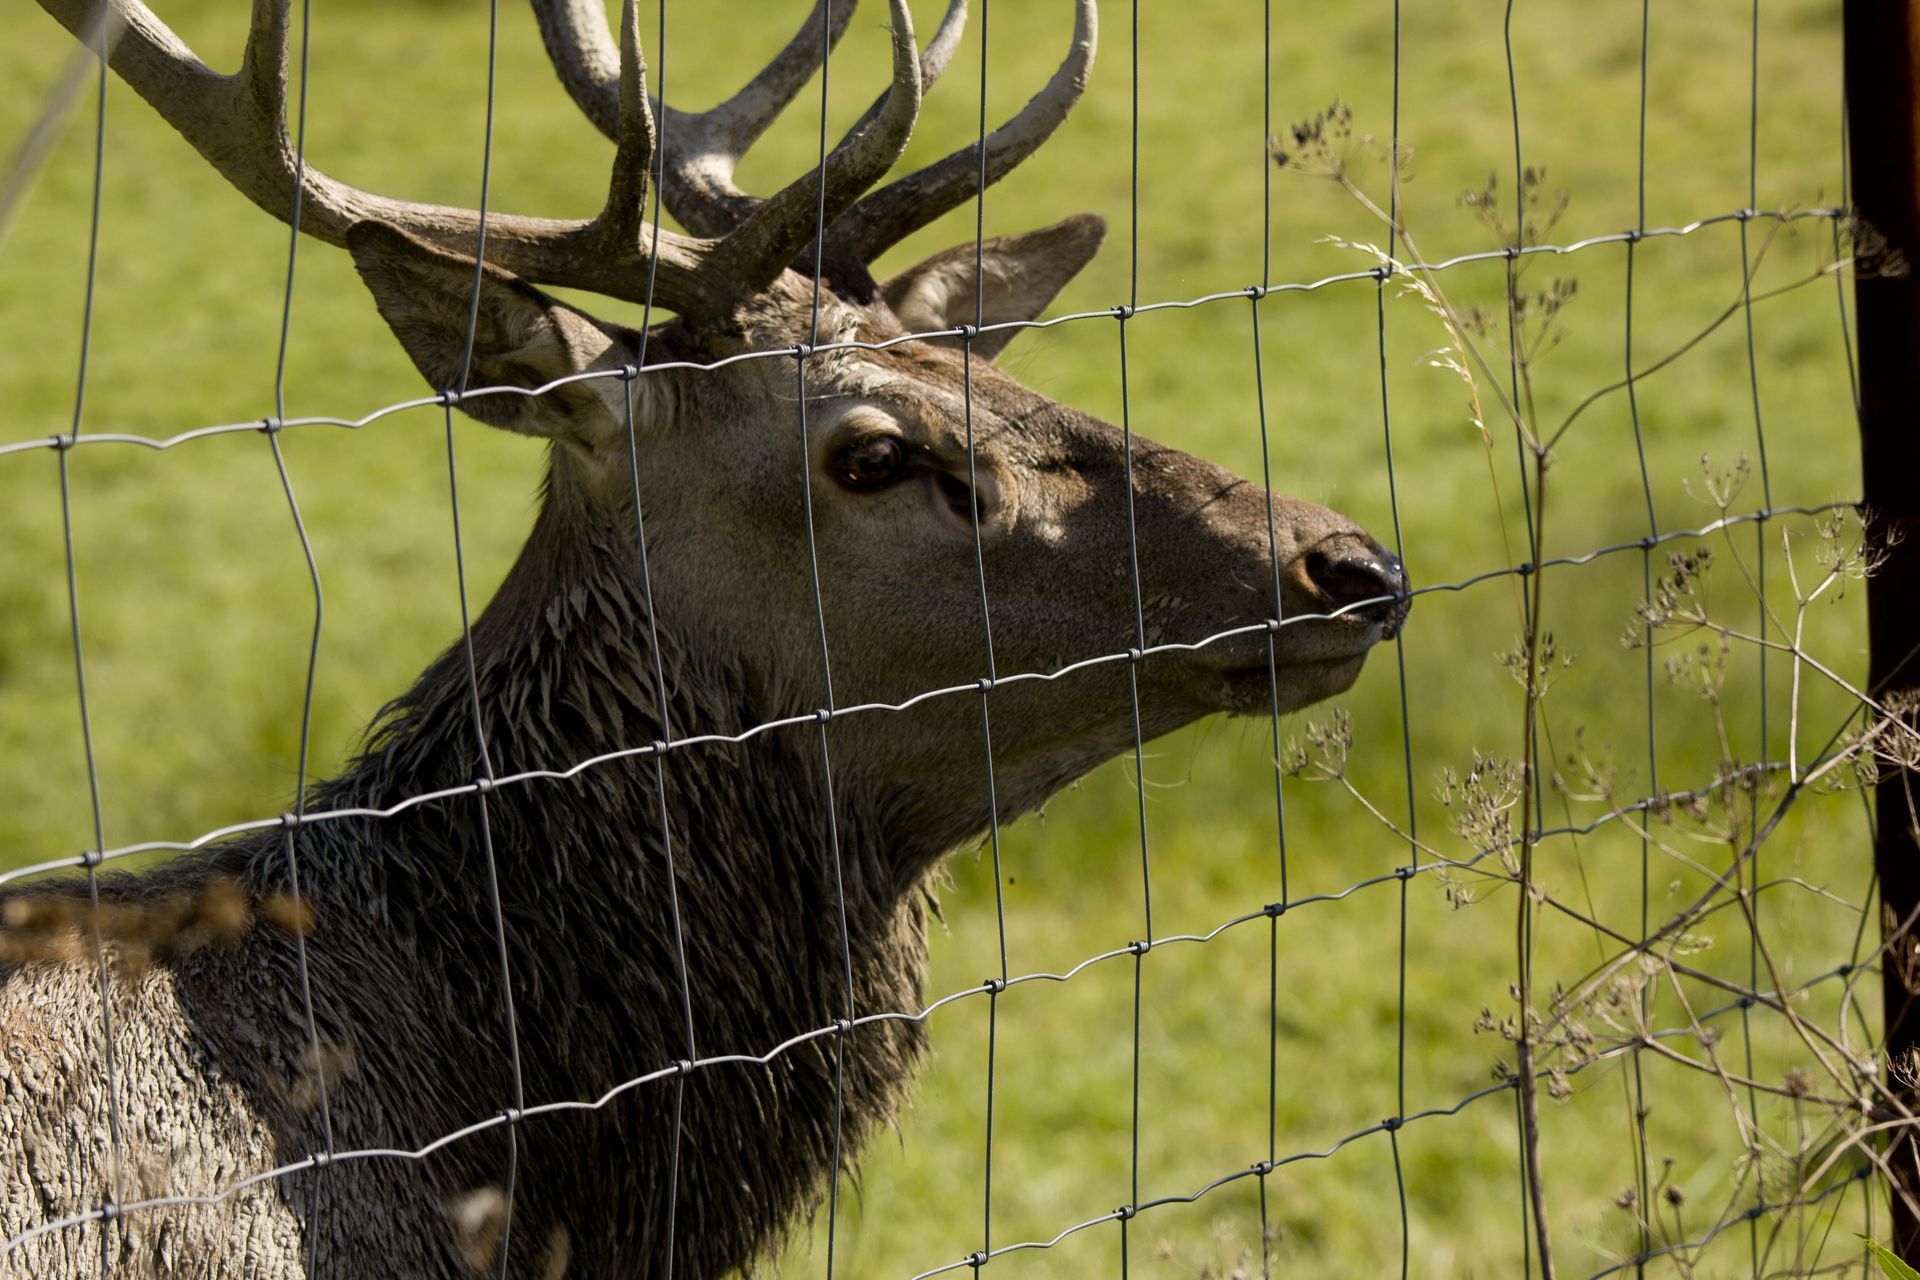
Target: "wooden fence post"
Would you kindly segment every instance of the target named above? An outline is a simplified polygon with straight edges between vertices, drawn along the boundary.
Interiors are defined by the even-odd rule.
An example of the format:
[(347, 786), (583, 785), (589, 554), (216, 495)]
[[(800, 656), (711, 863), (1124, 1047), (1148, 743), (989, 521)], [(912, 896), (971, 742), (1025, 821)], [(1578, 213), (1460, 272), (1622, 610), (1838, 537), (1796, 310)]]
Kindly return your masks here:
[[(1901, 535), (1882, 570), (1867, 582), (1871, 689), (1880, 694), (1920, 685), (1920, 471), (1920, 279), (1911, 269), (1902, 276), (1868, 276), (1856, 280), (1863, 497), (1879, 530)], [(1920, 0), (1846, 0), (1844, 17), (1846, 94), (1853, 207), (1860, 221), (1912, 266), (1920, 266), (1920, 132), (1916, 128), (1916, 87), (1920, 85)], [(1876, 862), (1881, 900), (1892, 920), (1911, 920), (1920, 904), (1920, 849), (1906, 795), (1920, 778), (1890, 769), (1878, 785)], [(1890, 955), (1883, 988), (1887, 1053), (1897, 1059), (1920, 1045), (1920, 1011)], [(1894, 1197), (1888, 1244), (1907, 1260), (1920, 1259), (1920, 1222)], [(1895, 1179), (1920, 1201), (1920, 1169), (1912, 1131), (1903, 1131), (1892, 1161)], [(1908, 1106), (1920, 1104), (1913, 1089), (1905, 1089)]]

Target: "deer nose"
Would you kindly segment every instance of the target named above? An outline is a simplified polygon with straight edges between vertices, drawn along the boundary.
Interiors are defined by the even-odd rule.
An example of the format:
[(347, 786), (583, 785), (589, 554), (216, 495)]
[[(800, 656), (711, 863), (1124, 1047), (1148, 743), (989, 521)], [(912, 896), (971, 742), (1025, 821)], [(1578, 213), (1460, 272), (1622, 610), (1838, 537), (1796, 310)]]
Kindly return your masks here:
[(1307, 553), (1303, 566), (1307, 580), (1334, 610), (1345, 610), (1370, 620), (1388, 623), (1396, 631), (1411, 606), (1406, 594), (1408, 582), (1401, 559), (1369, 538), (1331, 548), (1317, 548)]

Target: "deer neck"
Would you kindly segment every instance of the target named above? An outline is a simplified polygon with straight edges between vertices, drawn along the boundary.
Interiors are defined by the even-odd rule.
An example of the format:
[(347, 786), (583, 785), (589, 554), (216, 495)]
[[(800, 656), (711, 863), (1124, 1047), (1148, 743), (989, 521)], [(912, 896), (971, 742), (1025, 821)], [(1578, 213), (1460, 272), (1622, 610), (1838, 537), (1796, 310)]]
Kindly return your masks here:
[[(444, 944), (451, 965), (491, 954), (493, 929), (486, 877), (497, 874), (509, 929), (568, 942), (560, 949), (530, 946), (514, 982), (534, 1001), (551, 996), (556, 1007), (522, 1017), (566, 1022), (571, 979), (540, 971), (595, 969), (652, 987), (679, 972), (683, 950), (692, 1003), (729, 1009), (741, 1042), (695, 1046), (699, 1052), (754, 1052), (845, 1015), (850, 978), (856, 1010), (916, 1008), (925, 961), (921, 909), (932, 858), (907, 860), (920, 869), (902, 875), (890, 797), (867, 795), (856, 779), (838, 778), (830, 829), (818, 727), (808, 724), (758, 736), (747, 744), (706, 744), (606, 759), (608, 754), (718, 727), (741, 731), (778, 716), (753, 676), (705, 656), (666, 625), (649, 626), (632, 530), (550, 498), (519, 561), (471, 631), (471, 675), (465, 642), (449, 649), (394, 706), (367, 753), (320, 804), (392, 806), (413, 796), (493, 778), (484, 796), (466, 795), (410, 810), (396, 877), (420, 917), (453, 921), (426, 940)], [(651, 1058), (621, 1063), (607, 1049), (605, 1070), (650, 1069), (685, 1053), (678, 991), (654, 1028), (636, 1028)], [(782, 975), (766, 1008), (738, 1008), (742, 966)], [(603, 756), (570, 778), (512, 779), (529, 771), (561, 772)], [(476, 706), (487, 744), (483, 759), (474, 726)], [(592, 1034), (585, 1026), (564, 1030), (575, 1044)], [(843, 900), (849, 955), (841, 948)]]

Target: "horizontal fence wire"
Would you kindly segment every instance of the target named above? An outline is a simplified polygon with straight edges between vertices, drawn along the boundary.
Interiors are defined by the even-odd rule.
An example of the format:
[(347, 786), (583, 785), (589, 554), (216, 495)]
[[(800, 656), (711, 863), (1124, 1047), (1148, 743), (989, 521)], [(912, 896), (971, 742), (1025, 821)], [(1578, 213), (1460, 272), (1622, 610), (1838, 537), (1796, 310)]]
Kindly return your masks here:
[[(1192, 642), (1167, 642), (1085, 658), (1047, 672), (1020, 672), (927, 690), (898, 702), (858, 703), (769, 720), (734, 733), (689, 734), (596, 754), (563, 769), (524, 770), (412, 795), (385, 807), (349, 806), (288, 811), (276, 816), (226, 824), (182, 841), (154, 840), (51, 858), (0, 872), (0, 884), (65, 869), (82, 868), (144, 853), (193, 851), (223, 839), (251, 832), (343, 820), (392, 818), (418, 806), (540, 780), (568, 780), (589, 770), (622, 760), (659, 757), (701, 746), (740, 745), (772, 731), (855, 716), (907, 710), (934, 699), (989, 692), (996, 688), (1031, 682), (1053, 682), (1099, 666), (1135, 662), (1154, 655), (1200, 651), (1236, 637), (1271, 634), (1292, 626), (1334, 618), (1379, 604), (1436, 593), (1457, 593), (1496, 579), (1530, 576), (1537, 569), (1529, 562), (1484, 571), (1459, 581), (1414, 587), (1399, 595), (1370, 597), (1324, 613), (1302, 614), (1229, 628)], [(1668, 531), (1571, 555), (1543, 559), (1542, 567), (1586, 565), (1608, 556), (1706, 536), (1727, 529), (1789, 516), (1813, 517), (1837, 511), (1859, 510), (1859, 500), (1785, 506), (1726, 516), (1694, 528)]]
[(205, 425), (162, 438), (115, 432), (63, 432), (0, 444), (0, 455), (111, 444), (163, 450), (209, 437), (248, 432), (271, 432), (317, 425), (356, 430), (403, 411), (452, 404), (494, 395), (538, 396), (573, 383), (626, 378), (670, 371), (710, 371), (753, 360), (806, 357), (850, 350), (880, 351), (911, 342), (940, 338), (976, 338), (982, 335), (1044, 329), (1093, 320), (1125, 319), (1159, 311), (1192, 309), (1214, 303), (1310, 292), (1341, 284), (1383, 281), (1399, 275), (1442, 271), (1476, 263), (1503, 261), (1540, 255), (1566, 255), (1601, 246), (1691, 235), (1710, 227), (1761, 220), (1790, 224), (1814, 218), (1844, 225), (1849, 210), (1837, 206), (1776, 211), (1740, 209), (1673, 226), (1597, 235), (1563, 244), (1525, 246), (1457, 255), (1432, 262), (1403, 262), (1303, 281), (1252, 285), (1181, 299), (1128, 304), (1035, 320), (1021, 320), (920, 331), (876, 341), (844, 340), (741, 352), (713, 361), (653, 361), (640, 368), (601, 370), (568, 375), (534, 387), (484, 386), (395, 401), (356, 417), (310, 415)]
[[(544, 1116), (597, 1112), (638, 1087), (723, 1065), (766, 1064), (802, 1044), (883, 1022), (925, 1022), (933, 1013), (961, 999), (1039, 981), (1066, 982), (1094, 964), (1180, 943), (1205, 944), (1234, 928), (1278, 913), (1264, 910), (1227, 921), (1207, 933), (1171, 935), (1090, 957), (1063, 973), (1032, 973), (1013, 976), (1001, 988), (990, 982), (929, 1003), (919, 1014), (893, 1012), (865, 1015), (789, 1038), (762, 1055), (734, 1054), (678, 1060), (658, 1070), (619, 1083), (593, 1099), (547, 1102), (495, 1113), (413, 1149), (375, 1148), (313, 1153), (303, 1159), (241, 1177), (206, 1192), (133, 1199), (44, 1222), (0, 1243), (0, 1253), (52, 1232), (144, 1211), (214, 1205), (253, 1187), (330, 1165), (377, 1160), (421, 1161), (467, 1138)], [(1361, 1139), (1424, 1120), (1458, 1115), (1477, 1102), (1517, 1090), (1518, 1080), (1508, 1079), (1465, 1095), (1452, 1103), (1384, 1119), (1341, 1137), (1325, 1147), (1299, 1151), (1230, 1171), (1189, 1193), (1151, 1198), (1071, 1225), (1049, 1240), (1017, 1242), (996, 1248), (990, 1256), (1049, 1248), (1084, 1230), (1165, 1205), (1194, 1203), (1218, 1188), (1248, 1177), (1262, 1177), (1291, 1164), (1328, 1159)], [(1693, 1024), (1650, 1031), (1648, 1038), (1663, 1040), (1695, 1035), (1700, 1026), (1764, 1002), (1777, 1005), (1833, 981), (1879, 971), (1876, 966), (1839, 965), (1784, 993), (1772, 992), (1739, 998), (1695, 1015)], [(1635, 1051), (1636, 1045), (1627, 1044), (1593, 1054), (1562, 1069), (1571, 1076)], [(980, 1263), (976, 1254), (913, 1276), (918, 1280)], [(1335, 900), (1348, 894), (1335, 894), (1301, 901)], [(1872, 1166), (1847, 1178), (1849, 1182), (1869, 1173)], [(1400, 879), (1389, 875), (1373, 884)], [(1765, 1213), (1764, 1206), (1746, 1212)]]
[[(1406, 1186), (1401, 1173), (1398, 1134), (1408, 1127), (1465, 1113), (1490, 1098), (1519, 1097), (1523, 1090), (1523, 1076), (1513, 1076), (1459, 1097), (1450, 1103), (1406, 1110), (1405, 1033), (1407, 971), (1406, 896), (1409, 884), (1419, 876), (1471, 871), (1517, 846), (1538, 844), (1551, 838), (1578, 837), (1649, 812), (1700, 800), (1759, 778), (1785, 775), (1791, 789), (1835, 758), (1825, 753), (1795, 764), (1764, 759), (1689, 791), (1661, 791), (1610, 809), (1586, 822), (1523, 831), (1456, 860), (1425, 852), (1411, 829), (1414, 801), (1410, 734), (1407, 733), (1405, 659), (1401, 665), (1401, 727), (1405, 741), (1409, 831), (1395, 835), (1395, 844), (1406, 843), (1408, 861), (1385, 872), (1352, 880), (1340, 889), (1289, 897), (1231, 917), (1205, 931), (1154, 935), (1146, 831), (1144, 767), (1137, 686), (1132, 705), (1136, 775), (1141, 783), (1139, 840), (1145, 921), (1141, 939), (1096, 953), (1058, 971), (1009, 973), (1006, 962), (1005, 911), (1000, 896), (998, 806), (991, 835), (995, 868), (995, 906), (999, 917), (999, 976), (923, 1003), (919, 1010), (881, 1010), (862, 1013), (852, 1007), (851, 974), (848, 975), (847, 1016), (793, 1035), (759, 1052), (696, 1056), (692, 1042), (692, 1012), (687, 1010), (687, 1054), (623, 1081), (590, 1098), (527, 1100), (520, 1096), (517, 1048), (514, 1057), (514, 1104), (413, 1148), (334, 1149), (330, 1131), (323, 1151), (198, 1192), (137, 1199), (112, 1195), (102, 1206), (44, 1222), (0, 1242), (0, 1255), (42, 1236), (88, 1223), (111, 1223), (143, 1211), (215, 1205), (244, 1191), (309, 1171), (357, 1161), (422, 1161), (472, 1136), (505, 1128), (511, 1134), (529, 1120), (572, 1113), (595, 1113), (635, 1090), (669, 1080), (683, 1083), (698, 1072), (733, 1064), (768, 1064), (803, 1045), (834, 1039), (837, 1054), (854, 1030), (883, 1023), (927, 1023), (937, 1011), (985, 995), (990, 1010), (997, 1011), (1000, 996), (1017, 987), (1043, 983), (1068, 983), (1094, 967), (1131, 958), (1134, 965), (1131, 1193), (1127, 1205), (1065, 1226), (1051, 1237), (996, 1243), (992, 1240), (992, 1051), (988, 1052), (987, 1190), (981, 1250), (917, 1273), (912, 1280), (977, 1268), (1001, 1256), (1054, 1248), (1068, 1239), (1108, 1223), (1120, 1223), (1124, 1270), (1126, 1226), (1133, 1218), (1169, 1206), (1197, 1204), (1215, 1191), (1255, 1178), (1262, 1187), (1262, 1214), (1265, 1214), (1265, 1180), (1280, 1168), (1332, 1158), (1361, 1140), (1385, 1133), (1392, 1145), (1398, 1195), (1402, 1275), (1406, 1270), (1409, 1243)], [(1377, 886), (1398, 885), (1400, 994), (1396, 1020), (1402, 1040), (1396, 1057), (1396, 1113), (1353, 1130), (1325, 1145), (1282, 1154), (1273, 1146), (1270, 1132), (1259, 1160), (1223, 1172), (1188, 1192), (1142, 1197), (1139, 1159), (1139, 1039), (1143, 960), (1150, 951), (1177, 946), (1204, 946), (1229, 933), (1263, 919), (1276, 926), (1310, 906), (1343, 901)], [(244, 433), (263, 433), (269, 438), (314, 588), (313, 645), (317, 648), (321, 614), (321, 578), (282, 457), (278, 437), (290, 429), (324, 426), (357, 430), (411, 409), (440, 408), (448, 419), (447, 460), (450, 486), (453, 487), (455, 561), (459, 562), (459, 499), (451, 429), (451, 409), (491, 396), (540, 396), (581, 381), (612, 380), (625, 383), (676, 370), (690, 373), (717, 371), (749, 360), (793, 359), (801, 388), (802, 430), (805, 431), (807, 360), (836, 351), (881, 351), (928, 338), (960, 338), (965, 343), (990, 335), (1095, 321), (1118, 321), (1124, 424), (1126, 339), (1130, 322), (1156, 311), (1193, 309), (1219, 302), (1256, 303), (1285, 294), (1310, 293), (1341, 284), (1372, 284), (1381, 295), (1382, 410), (1386, 418), (1384, 286), (1395, 278), (1446, 271), (1474, 264), (1503, 263), (1511, 292), (1514, 269), (1521, 260), (1543, 255), (1570, 255), (1614, 245), (1624, 246), (1628, 274), (1628, 356), (1624, 388), (1631, 404), (1639, 374), (1631, 365), (1632, 271), (1642, 242), (1686, 237), (1710, 228), (1738, 226), (1742, 240), (1742, 259), (1746, 261), (1747, 225), (1756, 221), (1790, 224), (1812, 219), (1829, 222), (1837, 239), (1849, 211), (1844, 206), (1765, 211), (1750, 206), (1673, 226), (1636, 228), (1553, 244), (1520, 244), (1425, 262), (1397, 262), (1391, 237), (1381, 266), (1298, 282), (1260, 283), (1186, 298), (1140, 302), (1137, 297), (1139, 220), (1137, 3), (1133, 116), (1133, 268), (1129, 278), (1129, 302), (1106, 309), (1077, 312), (1044, 320), (974, 323), (875, 341), (810, 342), (748, 352), (713, 361), (646, 361), (644, 347), (638, 364), (571, 375), (536, 387), (461, 386), (375, 408), (357, 417), (285, 415), (283, 385), (290, 311), (283, 315), (274, 415), (244, 422), (203, 425), (158, 438), (110, 431), (81, 431), (77, 406), (71, 430), (0, 444), (0, 458), (54, 451), (62, 468), (63, 499), (69, 456), (79, 448), (109, 445), (164, 451), (196, 441)], [(744, 744), (773, 731), (815, 725), (820, 733), (823, 770), (831, 777), (831, 762), (826, 758), (826, 726), (842, 718), (902, 712), (939, 698), (979, 698), (988, 779), (991, 786), (993, 751), (987, 725), (988, 695), (1002, 687), (1067, 679), (1075, 674), (1112, 664), (1126, 664), (1130, 678), (1146, 657), (1200, 651), (1237, 637), (1274, 636), (1285, 628), (1438, 592), (1456, 593), (1515, 577), (1527, 581), (1549, 568), (1587, 565), (1620, 554), (1640, 552), (1647, 567), (1656, 548), (1753, 525), (1758, 535), (1767, 524), (1783, 517), (1806, 517), (1859, 509), (1849, 500), (1809, 505), (1775, 504), (1770, 490), (1759, 509), (1723, 517), (1692, 528), (1662, 528), (1653, 518), (1649, 491), (1647, 534), (1576, 554), (1524, 559), (1450, 581), (1420, 585), (1394, 596), (1366, 598), (1325, 613), (1280, 615), (1276, 593), (1274, 617), (1229, 628), (1193, 641), (1147, 644), (1138, 577), (1138, 546), (1130, 518), (1127, 543), (1132, 561), (1136, 644), (1045, 670), (1001, 673), (995, 670), (990, 622), (983, 627), (985, 673), (976, 679), (916, 693), (900, 701), (837, 705), (833, 698), (823, 613), (820, 615), (825, 704), (812, 711), (740, 727), (734, 730), (676, 734), (646, 743), (630, 743), (554, 769), (527, 770), (496, 775), (487, 759), (483, 733), (479, 747), (484, 774), (471, 782), (407, 796), (389, 806), (310, 809), (299, 794), (290, 812), (216, 827), (184, 840), (144, 840), (108, 847), (100, 831), (97, 787), (94, 814), (96, 847), (0, 872), (0, 886), (57, 871), (84, 868), (91, 883), (100, 867), (139, 854), (189, 852), (249, 832), (284, 830), (290, 858), (301, 830), (324, 822), (391, 819), (426, 804), (471, 799), (481, 806), (483, 833), (488, 795), (499, 788), (563, 781), (618, 762), (649, 760), (662, 769), (677, 754), (702, 748)], [(1850, 984), (1863, 975), (1878, 974), (1877, 963), (1842, 962), (1803, 982), (1781, 990), (1759, 991), (1757, 969), (1749, 985), (1751, 993), (1691, 1016), (1687, 1026), (1667, 1026), (1598, 1050), (1557, 1069), (1565, 1077), (1628, 1058), (1636, 1064), (1644, 1042), (1699, 1036), (1705, 1026), (1723, 1019), (1744, 1019), (1755, 1006), (1782, 1009), (1793, 1000), (1836, 981)], [(1754, 1224), (1770, 1212), (1819, 1204), (1841, 1195), (1873, 1174), (1875, 1165), (1865, 1160), (1816, 1194), (1779, 1204), (1764, 1201), (1729, 1215), (1695, 1240), (1653, 1245), (1642, 1231), (1639, 1250), (1593, 1275), (1591, 1280), (1643, 1266), (1648, 1260), (1704, 1247), (1740, 1223)], [(300, 778), (305, 782), (313, 701), (313, 656), (310, 657), (300, 733)], [(1756, 433), (1761, 409), (1757, 367), (1753, 366), (1752, 291), (1745, 290), (1749, 357)], [(503, 996), (510, 1000), (505, 937), (496, 888), (494, 888), (494, 919), (498, 928)], [(1398, 5), (1394, 31), (1395, 146), (1399, 146), (1399, 52)], [(1796, 882), (1787, 879), (1749, 884), (1741, 890), (1755, 899)], [(1407, 554), (1399, 544), (1398, 498), (1391, 478), (1391, 435), (1387, 439), (1388, 492), (1395, 509), (1396, 552)], [(1643, 903), (1641, 936), (1625, 945), (1644, 953), (1660, 935), (1649, 933)], [(491, 154), (493, 70), (489, 43), (487, 156)], [(831, 1234), (838, 1207), (837, 1197), (829, 1205), (827, 1264), (829, 1277), (834, 1264)], [(1652, 665), (1647, 661), (1649, 762), (1652, 763)], [(1516, 185), (1520, 166), (1519, 103), (1513, 102)], [(317, 1050), (310, 990), (305, 994), (305, 1024)], [(983, 622), (988, 616), (984, 561), (978, 564)], [(808, 545), (816, 612), (819, 610), (819, 572)], [(76, 663), (79, 661), (79, 610), (76, 596), (72, 606)], [(984, 136), (986, 50), (982, 46), (981, 133)], [(1641, 156), (1644, 169), (1644, 34), (1642, 48)], [(70, 590), (75, 576), (69, 523), (66, 571)], [(822, 72), (822, 160), (825, 156), (825, 76)], [(1528, 1072), (1525, 1083), (1549, 1077), (1548, 1068)], [(969, 464), (972, 465), (971, 389), (968, 404)], [(685, 960), (681, 955), (680, 997), (686, 1001)], [(979, 557), (979, 510), (974, 513), (975, 554)], [(845, 943), (845, 904), (841, 900), (838, 926)], [(287, 302), (291, 308), (293, 257), (290, 251)], [(1533, 495), (1524, 487), (1530, 532)], [(460, 585), (463, 619), (466, 609), (464, 566)], [(665, 789), (661, 787), (661, 825), (666, 826)], [(827, 796), (827, 822), (831, 832), (833, 797)], [(635, 530), (645, 560), (645, 529)], [(1637, 403), (1633, 408), (1636, 444), (1640, 429)], [(655, 624), (651, 598), (647, 601), (647, 625)], [(1644, 223), (1644, 172), (1641, 186), (1641, 222)], [(1511, 37), (1508, 44), (1508, 72), (1512, 84)], [(1643, 481), (1647, 475), (1644, 451), (1639, 460)], [(976, 246), (984, 242), (981, 225), (976, 227)], [(482, 228), (485, 216), (485, 185), (482, 187)], [(1258, 344), (1258, 307), (1255, 308), (1255, 343)], [(478, 734), (478, 692), (473, 693)], [(1260, 425), (1265, 440), (1264, 397)], [(661, 43), (665, 52), (663, 5)], [(836, 1154), (839, 1128), (836, 1099)], [(471, 639), (467, 639), (471, 680)], [(1762, 756), (1765, 742), (1763, 697)], [(304, 126), (304, 96), (299, 121)], [(1645, 851), (1642, 851), (1642, 875), (1645, 876)], [(469, 355), (473, 321), (469, 319)]]

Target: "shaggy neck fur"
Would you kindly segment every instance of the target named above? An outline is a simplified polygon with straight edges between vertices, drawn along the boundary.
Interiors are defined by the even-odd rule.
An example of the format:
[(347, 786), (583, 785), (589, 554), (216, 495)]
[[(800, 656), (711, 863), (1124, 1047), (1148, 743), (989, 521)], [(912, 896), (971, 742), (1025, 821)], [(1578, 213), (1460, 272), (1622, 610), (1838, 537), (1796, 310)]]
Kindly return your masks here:
[[(808, 725), (736, 747), (698, 747), (593, 766), (569, 781), (539, 780), (418, 806), (390, 819), (315, 822), (299, 831), (300, 888), (318, 920), (307, 947), (321, 1040), (351, 1048), (356, 1066), (329, 1095), (335, 1148), (415, 1147), (515, 1103), (489, 875), (489, 845), (505, 927), (525, 1104), (595, 1099), (621, 1082), (689, 1058), (760, 1054), (836, 1022), (851, 1012), (917, 1011), (924, 965), (924, 876), (935, 851), (902, 862), (881, 815), (851, 778), (839, 790), (840, 875), (829, 850), (817, 727)], [(921, 1048), (921, 1024), (896, 1018), (802, 1042), (767, 1062), (702, 1067), (623, 1092), (600, 1110), (534, 1118), (454, 1144), (425, 1162), (344, 1162), (286, 1185), (319, 1273), (459, 1275), (443, 1205), (466, 1191), (507, 1183), (511, 1143), (517, 1143), (510, 1274), (537, 1275), (554, 1232), (566, 1231), (577, 1276), (664, 1274), (670, 1212), (676, 1277), (716, 1277), (749, 1263), (820, 1200), (837, 1154), (845, 1166), (874, 1126), (889, 1122)], [(567, 767), (598, 753), (663, 737), (647, 629), (627, 532), (556, 494), (502, 590), (473, 629), (478, 705), (494, 774)], [(290, 938), (256, 927), (237, 949), (189, 956), (167, 974), (199, 1048), (273, 1126), (283, 1163), (324, 1147), (319, 1112), (288, 1101), (307, 1038)], [(465, 649), (455, 645), (388, 711), (366, 752), (343, 777), (315, 788), (309, 810), (382, 805), (482, 777)], [(670, 723), (676, 733), (747, 727), (782, 713), (754, 683), (662, 631)], [(170, 866), (160, 876), (171, 887), (217, 872), (236, 875), (262, 893), (289, 883), (284, 839), (278, 832)], [(109, 880), (114, 896), (160, 893), (151, 877)], [(372, 1252), (396, 1238), (419, 1242), (416, 1260)], [(689, 998), (683, 999), (673, 916), (677, 900)], [(670, 885), (661, 816), (661, 779), (675, 875)], [(849, 953), (843, 955), (838, 882), (843, 880)], [(385, 1222), (357, 1210), (384, 1203)]]

